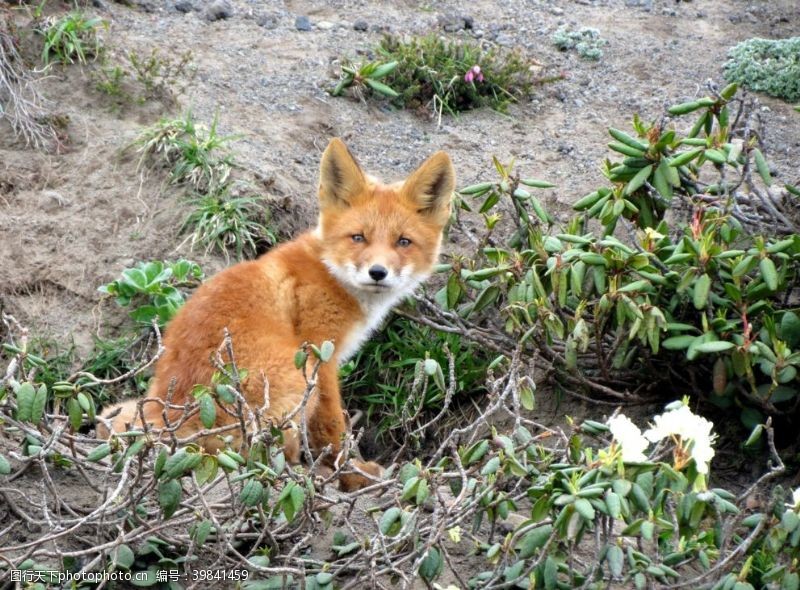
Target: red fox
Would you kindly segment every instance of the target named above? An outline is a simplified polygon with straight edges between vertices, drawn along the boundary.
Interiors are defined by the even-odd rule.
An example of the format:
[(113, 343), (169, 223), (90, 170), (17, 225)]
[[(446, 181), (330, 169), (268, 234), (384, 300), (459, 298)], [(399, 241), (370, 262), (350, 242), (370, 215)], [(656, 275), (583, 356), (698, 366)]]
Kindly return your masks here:
[[(303, 343), (335, 342), (334, 358), (320, 366), (316, 387), (305, 406), (309, 446), (316, 454), (329, 445), (333, 448), (324, 461), (332, 468), (341, 448), (346, 425), (339, 389), (337, 366), (352, 356), (398, 301), (409, 294), (430, 274), (438, 256), (444, 226), (449, 218), (455, 175), (450, 158), (443, 151), (434, 154), (403, 182), (385, 185), (364, 173), (341, 139), (333, 138), (322, 155), (319, 188), (319, 218), (316, 228), (254, 260), (239, 263), (221, 272), (200, 287), (167, 326), (163, 342), (165, 351), (156, 365), (154, 378), (141, 411), (146, 422), (163, 429), (165, 414), (169, 423), (178, 424), (184, 410), (164, 407), (170, 389), (172, 406), (191, 402), (193, 386), (210, 383), (215, 370), (210, 360), (221, 344), (226, 327), (231, 337), (237, 366), (248, 373), (242, 384), (242, 394), (254, 411), (264, 405), (265, 384), (270, 394), (267, 415), (279, 421), (300, 406), (307, 383), (292, 361)], [(108, 423), (114, 431), (143, 427), (137, 420), (137, 400), (131, 400), (105, 410), (104, 417), (119, 411)], [(300, 446), (296, 429), (284, 432), (286, 458), (293, 463), (300, 462)], [(340, 486), (347, 491), (371, 484), (368, 478), (353, 472), (340, 475)], [(204, 429), (197, 413), (182, 423), (175, 435), (185, 437)], [(207, 436), (201, 441), (204, 449), (212, 452), (225, 446), (219, 436)], [(382, 471), (377, 463), (353, 461), (357, 468), (375, 477)], [(215, 428), (238, 421), (218, 406)], [(98, 435), (108, 437), (106, 426), (98, 422)]]

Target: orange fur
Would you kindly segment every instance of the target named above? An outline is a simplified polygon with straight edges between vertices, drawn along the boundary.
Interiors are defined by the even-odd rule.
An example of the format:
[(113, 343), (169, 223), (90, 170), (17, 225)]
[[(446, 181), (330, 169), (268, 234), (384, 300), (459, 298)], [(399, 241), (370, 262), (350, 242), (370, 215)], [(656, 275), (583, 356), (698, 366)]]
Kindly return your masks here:
[[(142, 411), (146, 422), (163, 428), (162, 411), (168, 388), (173, 384), (172, 404), (181, 405), (190, 401), (193, 385), (210, 383), (214, 368), (209, 360), (221, 344), (225, 327), (231, 335), (237, 366), (248, 371), (241, 391), (253, 410), (262, 406), (266, 375), (270, 396), (268, 415), (279, 420), (300, 405), (306, 383), (292, 361), (303, 342), (318, 344), (329, 339), (336, 344), (335, 359), (321, 366), (316, 387), (306, 406), (309, 442), (316, 452), (330, 444), (337, 455), (346, 427), (339, 390), (337, 366), (351, 355), (400, 298), (410, 293), (431, 271), (437, 257), (444, 223), (448, 220), (454, 180), (453, 166), (445, 153), (436, 153), (403, 183), (385, 186), (364, 174), (341, 140), (332, 140), (322, 157), (319, 188), (320, 216), (317, 228), (253, 261), (243, 262), (224, 270), (201, 286), (169, 324), (163, 342), (166, 351), (160, 359)], [(136, 401), (121, 403), (121, 413), (110, 422), (114, 431), (122, 431), (136, 418)], [(184, 423), (176, 434), (182, 438), (203, 429), (197, 414)], [(285, 450), (289, 461), (300, 461), (297, 439), (287, 431)], [(359, 475), (345, 475), (340, 482), (343, 488), (353, 489), (370, 483)], [(223, 446), (221, 439), (207, 436), (202, 445), (210, 452)], [(216, 427), (230, 423), (235, 419), (218, 407)], [(377, 464), (355, 462), (358, 467), (372, 474), (380, 474)], [(369, 271), (381, 266), (386, 272), (385, 278), (375, 281)], [(167, 410), (169, 422), (176, 421), (183, 411)], [(108, 436), (107, 429), (98, 426), (98, 434)]]

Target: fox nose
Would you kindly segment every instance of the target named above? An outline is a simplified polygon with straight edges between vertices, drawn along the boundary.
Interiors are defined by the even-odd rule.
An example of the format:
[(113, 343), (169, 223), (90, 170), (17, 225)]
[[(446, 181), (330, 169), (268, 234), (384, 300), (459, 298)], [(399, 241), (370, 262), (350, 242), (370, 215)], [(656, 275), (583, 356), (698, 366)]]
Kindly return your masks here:
[(388, 274), (388, 270), (384, 267), (380, 265), (374, 265), (369, 269), (368, 273), (371, 278), (377, 282), (382, 280), (386, 278)]

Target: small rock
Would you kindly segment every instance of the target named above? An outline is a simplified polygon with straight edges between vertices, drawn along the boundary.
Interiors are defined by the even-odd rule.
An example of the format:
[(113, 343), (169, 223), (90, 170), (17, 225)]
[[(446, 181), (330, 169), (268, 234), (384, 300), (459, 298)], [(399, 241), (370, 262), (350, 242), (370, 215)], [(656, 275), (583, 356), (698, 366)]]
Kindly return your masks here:
[(653, 4), (653, 0), (626, 0), (626, 6), (631, 7), (640, 7), (647, 11), (652, 10)]
[(438, 17), (439, 25), (447, 32), (456, 32), (461, 30), (472, 29), (474, 24), (474, 21), (472, 17), (458, 14), (448, 14)]
[(232, 17), (234, 13), (233, 8), (229, 1), (230, 0), (214, 0), (207, 8), (205, 16), (206, 20), (211, 22)]
[(296, 18), (295, 22), (295, 26), (296, 30), (301, 31), (312, 31), (312, 25), (308, 17), (304, 15), (301, 15)]
[(354, 30), (362, 32), (366, 32), (368, 30), (369, 26), (368, 22), (365, 20), (361, 19), (354, 22), (353, 28)]
[(101, 10), (106, 10), (106, 6), (104, 2), (101, 0), (92, 0), (92, 6)]
[(552, 14), (558, 16), (560, 16), (564, 14), (564, 9), (556, 6), (554, 6), (550, 8), (551, 15)]
[(321, 30), (328, 30), (332, 29), (335, 25), (335, 24), (329, 21), (318, 21), (320, 22), (316, 23), (316, 27)]
[(177, 0), (174, 4), (175, 10), (182, 13), (187, 13), (192, 12), (195, 8), (194, 3), (190, 0)]
[(510, 47), (514, 45), (514, 40), (512, 36), (506, 33), (501, 33), (496, 36), (495, 42), (499, 45), (507, 47)]

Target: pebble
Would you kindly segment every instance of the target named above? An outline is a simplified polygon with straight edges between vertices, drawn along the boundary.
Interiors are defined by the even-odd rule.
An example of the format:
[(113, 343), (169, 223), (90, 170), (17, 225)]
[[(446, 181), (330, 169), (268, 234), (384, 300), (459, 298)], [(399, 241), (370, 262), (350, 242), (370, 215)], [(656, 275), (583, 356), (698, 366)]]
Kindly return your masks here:
[(501, 33), (496, 36), (495, 42), (499, 45), (506, 47), (510, 47), (514, 45), (514, 40), (512, 36), (506, 33)]
[(459, 14), (446, 14), (438, 17), (439, 25), (447, 32), (456, 32), (462, 30), (473, 29), (474, 21), (472, 17)]
[(192, 12), (195, 8), (194, 3), (190, 0), (177, 0), (174, 4), (175, 10), (182, 13), (187, 13)]
[(214, 21), (227, 19), (233, 16), (234, 12), (233, 8), (229, 0), (215, 0), (210, 3), (206, 11), (205, 16), (206, 20), (212, 22)]
[(316, 22), (316, 27), (321, 30), (328, 30), (332, 29), (335, 25), (335, 24), (329, 21), (321, 21), (317, 23)]
[(301, 31), (312, 31), (312, 25), (308, 17), (304, 15), (301, 15), (296, 18), (295, 22), (295, 26), (296, 30)]
[(368, 22), (365, 20), (361, 19), (354, 22), (353, 28), (354, 30), (362, 32), (366, 32), (368, 30), (369, 26)]

